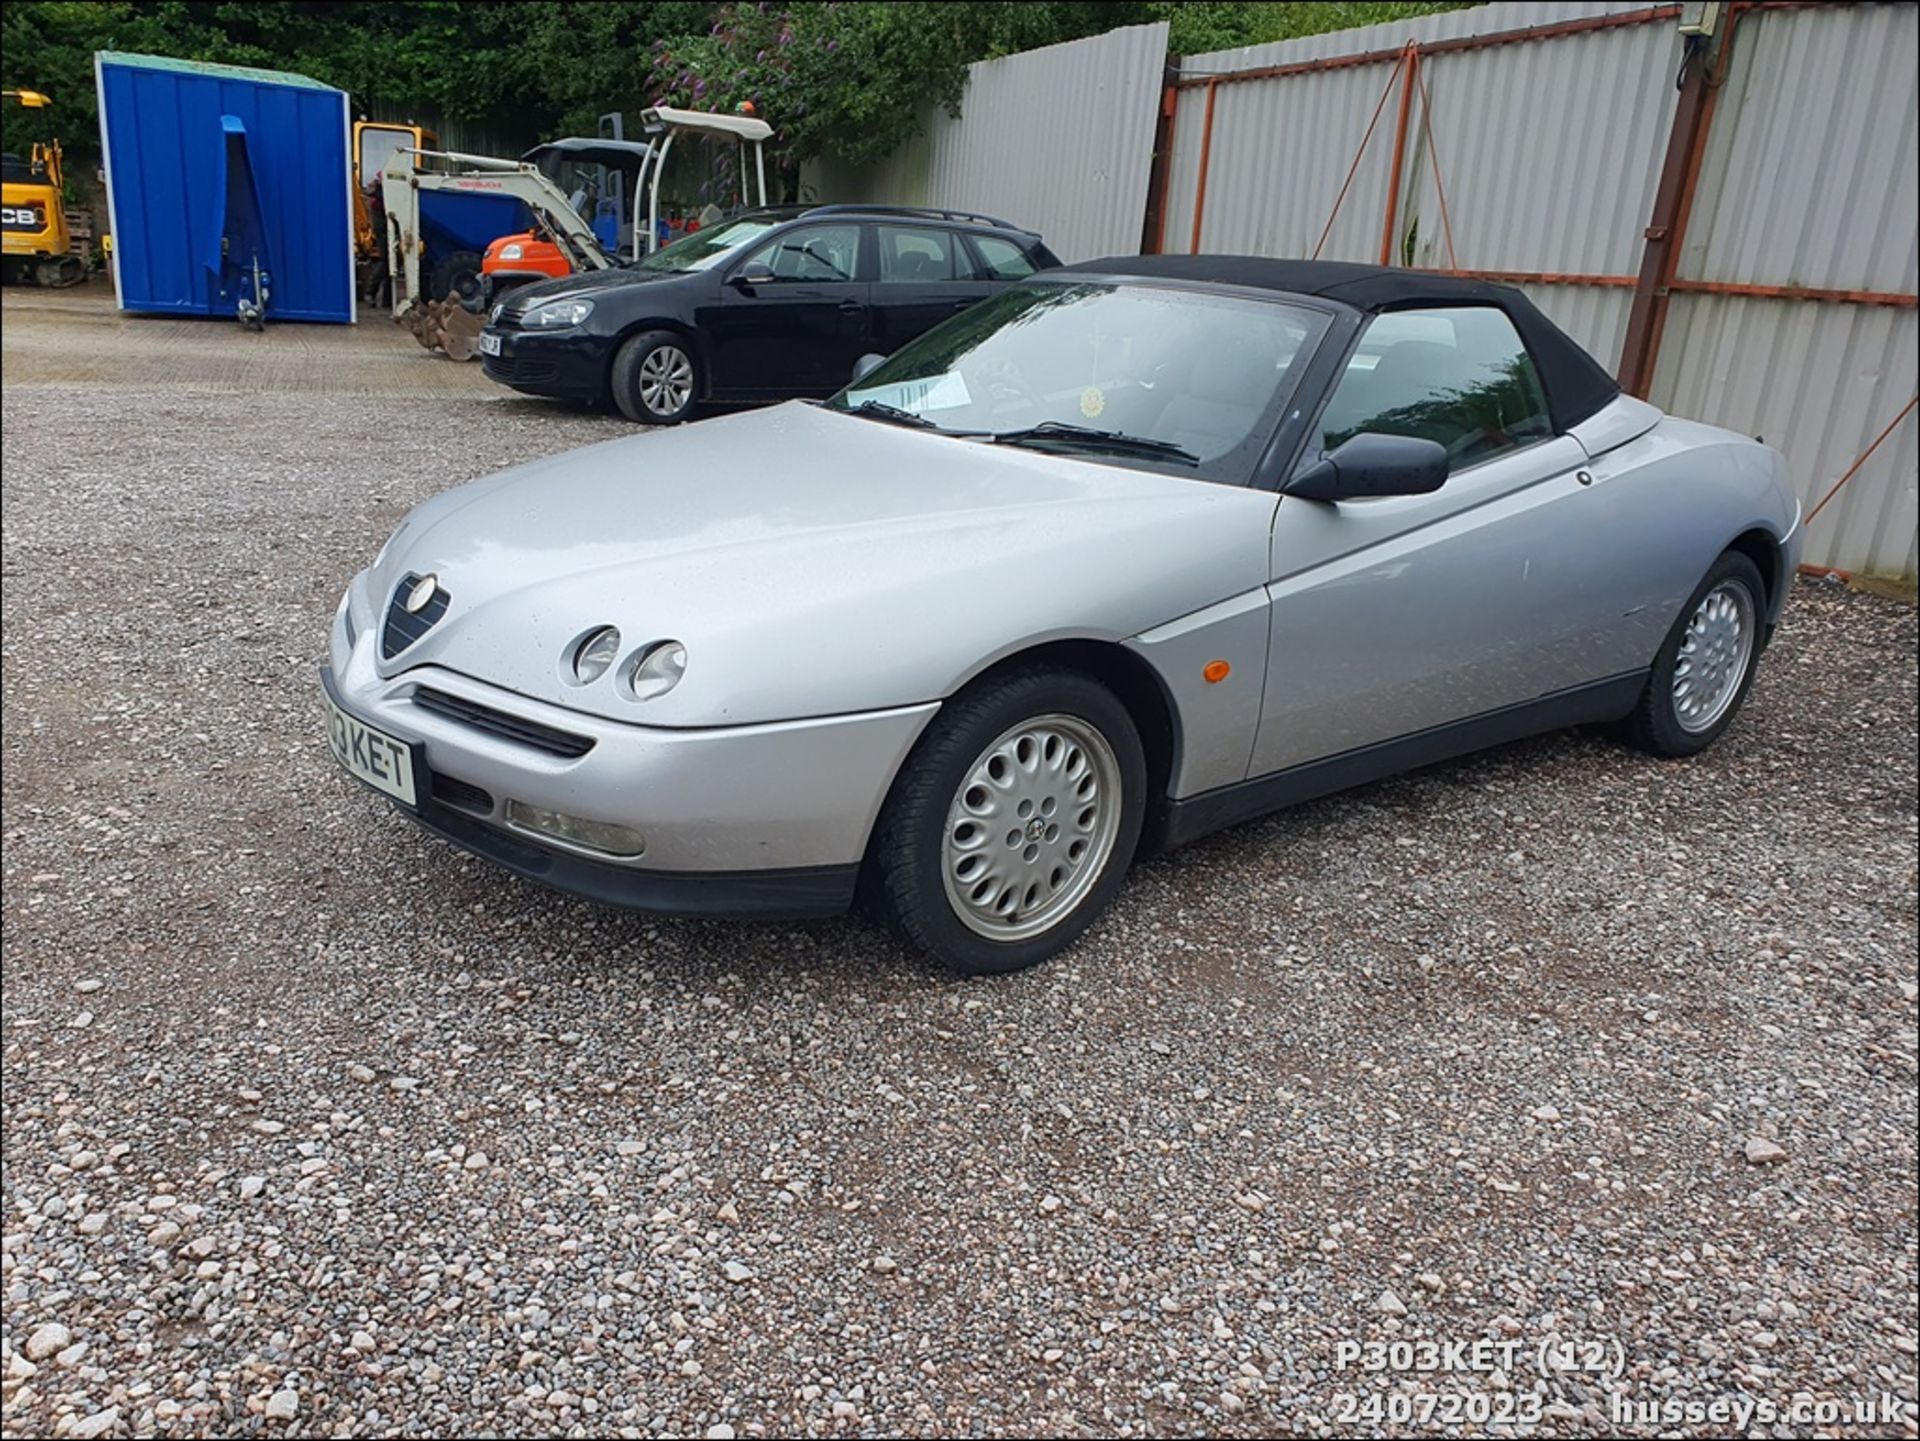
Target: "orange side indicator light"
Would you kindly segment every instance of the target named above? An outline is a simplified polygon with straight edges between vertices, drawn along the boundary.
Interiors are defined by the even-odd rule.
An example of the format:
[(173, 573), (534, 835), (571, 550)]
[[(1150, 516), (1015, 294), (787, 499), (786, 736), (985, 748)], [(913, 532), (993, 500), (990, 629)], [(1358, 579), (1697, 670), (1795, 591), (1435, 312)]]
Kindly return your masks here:
[(1216, 684), (1226, 679), (1232, 670), (1229, 662), (1223, 659), (1216, 659), (1207, 663), (1203, 669), (1203, 677), (1208, 684)]

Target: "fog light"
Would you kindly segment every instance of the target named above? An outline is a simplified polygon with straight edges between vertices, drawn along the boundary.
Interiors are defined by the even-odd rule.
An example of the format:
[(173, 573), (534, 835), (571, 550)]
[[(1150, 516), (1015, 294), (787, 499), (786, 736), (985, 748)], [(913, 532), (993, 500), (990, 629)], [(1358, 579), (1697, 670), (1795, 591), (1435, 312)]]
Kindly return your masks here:
[(626, 826), (589, 820), (509, 799), (505, 807), (505, 817), (509, 825), (518, 829), (610, 856), (625, 858), (638, 857), (644, 853), (644, 839), (640, 833)]

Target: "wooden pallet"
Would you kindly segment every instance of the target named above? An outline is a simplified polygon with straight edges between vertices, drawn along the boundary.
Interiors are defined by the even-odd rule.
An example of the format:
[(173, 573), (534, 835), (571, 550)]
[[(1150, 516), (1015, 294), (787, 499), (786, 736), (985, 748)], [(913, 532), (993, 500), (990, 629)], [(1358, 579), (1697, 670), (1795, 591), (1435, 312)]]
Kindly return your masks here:
[(89, 209), (67, 208), (64, 212), (70, 236), (70, 253), (83, 256), (90, 256), (93, 249), (93, 212)]

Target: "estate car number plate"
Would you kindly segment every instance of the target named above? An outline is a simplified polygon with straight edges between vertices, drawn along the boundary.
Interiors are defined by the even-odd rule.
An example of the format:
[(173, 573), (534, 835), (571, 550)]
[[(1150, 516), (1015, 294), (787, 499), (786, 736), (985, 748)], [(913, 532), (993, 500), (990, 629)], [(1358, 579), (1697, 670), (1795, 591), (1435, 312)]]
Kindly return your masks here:
[(337, 759), (356, 778), (407, 806), (417, 807), (414, 746), (369, 726), (343, 710), (323, 691), (330, 745)]
[(498, 357), (501, 352), (501, 341), (499, 336), (483, 332), (478, 339), (478, 349), (481, 354)]

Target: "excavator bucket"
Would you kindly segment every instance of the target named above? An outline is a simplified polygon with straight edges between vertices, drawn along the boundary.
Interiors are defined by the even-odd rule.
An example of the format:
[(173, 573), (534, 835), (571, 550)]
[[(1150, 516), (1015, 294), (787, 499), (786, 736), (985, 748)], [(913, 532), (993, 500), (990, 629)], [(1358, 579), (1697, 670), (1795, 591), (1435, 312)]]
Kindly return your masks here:
[(475, 358), (479, 334), (485, 323), (483, 316), (466, 310), (453, 295), (443, 300), (424, 302), (412, 308), (399, 320), (425, 349), (442, 351), (452, 359), (463, 361)]
[(468, 361), (476, 358), (478, 338), (485, 323), (484, 316), (467, 309), (451, 297), (444, 304), (446, 308), (441, 325), (440, 346), (449, 358), (458, 361)]

